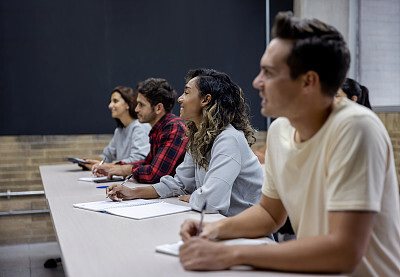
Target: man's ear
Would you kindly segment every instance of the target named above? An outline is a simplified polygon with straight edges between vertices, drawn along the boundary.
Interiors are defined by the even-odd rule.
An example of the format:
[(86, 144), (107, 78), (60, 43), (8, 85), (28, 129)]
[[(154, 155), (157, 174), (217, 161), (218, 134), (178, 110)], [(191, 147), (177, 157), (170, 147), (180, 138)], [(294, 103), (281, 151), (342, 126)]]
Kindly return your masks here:
[(308, 91), (314, 90), (318, 84), (319, 86), (320, 84), (319, 75), (314, 71), (310, 70), (304, 74), (302, 78), (303, 82), (303, 88), (307, 90)]
[(202, 98), (201, 104), (203, 108), (204, 107), (210, 103), (212, 99), (212, 96), (210, 94), (208, 94), (206, 95)]
[(157, 115), (160, 114), (165, 111), (164, 107), (162, 103), (159, 103), (154, 106), (154, 110)]

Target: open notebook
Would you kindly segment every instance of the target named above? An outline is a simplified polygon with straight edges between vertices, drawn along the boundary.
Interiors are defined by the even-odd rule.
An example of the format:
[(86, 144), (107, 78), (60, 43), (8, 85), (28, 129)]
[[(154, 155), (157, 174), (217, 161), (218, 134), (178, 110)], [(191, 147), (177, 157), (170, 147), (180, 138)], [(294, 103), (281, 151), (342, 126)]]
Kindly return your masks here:
[[(236, 239), (233, 239), (220, 241), (226, 245), (251, 245), (270, 244), (277, 244), (274, 241), (266, 238), (258, 239), (253, 239), (240, 238)], [(183, 243), (183, 241), (177, 241), (179, 242), (169, 244), (165, 244), (157, 246), (156, 248), (156, 252), (157, 252), (170, 255), (177, 256), (179, 255), (179, 248)]]
[(84, 203), (73, 204), (73, 207), (78, 208), (94, 211), (103, 212), (124, 217), (136, 219), (142, 219), (172, 214), (191, 210), (191, 208), (187, 206), (182, 206), (160, 201), (154, 200), (136, 199), (127, 201), (115, 202), (110, 200)]

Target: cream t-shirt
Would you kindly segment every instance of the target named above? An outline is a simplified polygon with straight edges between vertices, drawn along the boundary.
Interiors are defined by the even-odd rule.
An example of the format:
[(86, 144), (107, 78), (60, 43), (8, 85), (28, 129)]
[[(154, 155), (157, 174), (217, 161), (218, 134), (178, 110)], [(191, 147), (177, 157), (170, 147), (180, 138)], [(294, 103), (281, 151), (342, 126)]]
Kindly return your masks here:
[(265, 180), (262, 190), (263, 194), (269, 197), (281, 200), (287, 211), (298, 239), (328, 234), (328, 211), (372, 211), (376, 213), (372, 234), (367, 250), (361, 262), (353, 274), (355, 276), (400, 276), (400, 218), (399, 193), (391, 142), (386, 130), (379, 118), (370, 110), (344, 98), (340, 104), (336, 105), (322, 128), (310, 139), (300, 144), (294, 141), (295, 130), (286, 118), (280, 118), (274, 121), (268, 132), (265, 168), (266, 172)]

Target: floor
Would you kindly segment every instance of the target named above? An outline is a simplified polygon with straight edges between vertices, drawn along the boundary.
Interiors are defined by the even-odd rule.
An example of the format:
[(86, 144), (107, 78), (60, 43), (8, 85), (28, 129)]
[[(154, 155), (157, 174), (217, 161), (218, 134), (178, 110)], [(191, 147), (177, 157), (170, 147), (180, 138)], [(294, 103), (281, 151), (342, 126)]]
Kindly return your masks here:
[(49, 259), (60, 257), (60, 250), (57, 242), (48, 242), (44, 243), (24, 244), (15, 245), (0, 246), (0, 277), (64, 277), (65, 275), (61, 263), (58, 263), (57, 268), (44, 268), (44, 263)]

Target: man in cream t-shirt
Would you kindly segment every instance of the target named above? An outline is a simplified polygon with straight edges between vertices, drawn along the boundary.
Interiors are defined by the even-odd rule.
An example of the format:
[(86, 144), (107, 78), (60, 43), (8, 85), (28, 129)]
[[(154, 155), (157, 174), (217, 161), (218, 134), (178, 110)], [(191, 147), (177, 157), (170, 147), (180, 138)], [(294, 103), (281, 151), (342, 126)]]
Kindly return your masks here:
[[(399, 244), (394, 242), (400, 242), (399, 229), (399, 197), (391, 141), (380, 119), (372, 111), (344, 98), (340, 104), (336, 105), (321, 129), (312, 137), (304, 142), (295, 142), (295, 129), (286, 118), (280, 118), (271, 126), (267, 143), (267, 149), (273, 149), (266, 154), (266, 178), (262, 191), (264, 195), (276, 199), (280, 199), (290, 217), (293, 228), (299, 240), (321, 235), (329, 235), (329, 216), (331, 212), (359, 211), (375, 213), (368, 245), (362, 260), (353, 273), (357, 276), (390, 276), (399, 269)], [(353, 235), (350, 228), (349, 238)]]
[[(180, 233), (184, 243), (181, 247), (179, 256), (183, 267), (188, 270), (212, 270), (225, 269), (235, 265), (249, 265), (259, 268), (282, 271), (313, 273), (339, 273), (357, 276), (400, 276), (400, 220), (399, 193), (391, 142), (383, 124), (373, 112), (346, 99), (336, 106), (334, 96), (345, 78), (350, 62), (350, 53), (342, 36), (335, 28), (315, 19), (297, 19), (289, 12), (282, 12), (277, 15), (273, 29), (273, 38), (260, 61), (260, 72), (253, 82), (253, 86), (259, 90), (263, 115), (278, 118), (272, 124), (268, 132), (263, 193), (259, 203), (235, 216), (211, 223), (204, 223), (199, 237), (195, 236), (200, 222), (192, 220), (184, 221)], [(229, 239), (241, 237), (252, 238), (260, 237), (276, 231), (285, 221), (288, 214), (298, 239), (273, 245), (251, 245), (229, 246), (210, 241), (214, 239)]]

